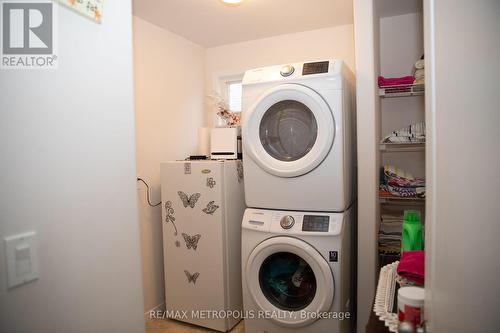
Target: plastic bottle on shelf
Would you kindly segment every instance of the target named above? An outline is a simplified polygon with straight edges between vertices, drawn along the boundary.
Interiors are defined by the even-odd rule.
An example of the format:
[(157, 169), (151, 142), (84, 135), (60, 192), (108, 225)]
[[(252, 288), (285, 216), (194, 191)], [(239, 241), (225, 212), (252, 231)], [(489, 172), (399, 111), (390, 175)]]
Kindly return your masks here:
[(420, 216), (420, 212), (415, 210), (405, 210), (404, 215), (402, 229), (401, 252), (408, 251), (423, 250), (424, 245), (423, 240), (423, 228), (421, 222)]

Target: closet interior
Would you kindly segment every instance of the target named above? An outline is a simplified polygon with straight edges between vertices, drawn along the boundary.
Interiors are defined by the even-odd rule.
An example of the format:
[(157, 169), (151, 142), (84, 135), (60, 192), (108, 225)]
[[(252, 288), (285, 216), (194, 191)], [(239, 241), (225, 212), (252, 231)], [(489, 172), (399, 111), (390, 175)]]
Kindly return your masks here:
[(425, 76), (424, 56), (422, 1), (396, 1), (378, 0), (376, 4), (379, 15), (378, 36), (379, 75), (378, 79), (380, 111), (379, 120), (379, 160), (380, 182), (378, 194), (379, 208), (378, 245), (379, 267), (401, 258), (401, 232), (405, 211), (416, 211), (423, 226), (425, 213), (425, 102), (424, 98), (425, 90), (424, 80)]
[[(373, 70), (378, 87), (373, 106), (375, 124), (370, 130), (376, 143), (373, 163), (375, 179), (372, 184), (377, 187), (373, 192), (373, 213), (375, 226), (372, 247), (360, 247), (367, 256), (374, 247), (377, 251), (376, 263), (373, 267), (377, 281), (373, 306), (369, 307), (370, 314), (366, 328), (366, 332), (398, 332), (398, 310), (396, 296), (402, 287), (415, 286), (420, 301), (424, 283), (423, 269), (424, 261), (424, 235), (426, 195), (425, 165), (426, 149), (425, 103), (425, 66), (423, 22), (423, 0), (375, 0), (373, 8), (373, 35), (368, 32), (368, 40), (373, 36)], [(366, 298), (360, 297), (358, 301), (359, 325), (363, 325), (365, 307), (361, 304)]]

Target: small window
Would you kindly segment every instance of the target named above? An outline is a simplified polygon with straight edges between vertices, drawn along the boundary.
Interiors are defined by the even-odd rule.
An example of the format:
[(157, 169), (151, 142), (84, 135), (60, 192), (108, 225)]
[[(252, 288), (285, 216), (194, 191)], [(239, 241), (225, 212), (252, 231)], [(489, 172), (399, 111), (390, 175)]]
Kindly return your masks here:
[(232, 112), (241, 112), (242, 108), (242, 81), (228, 81), (230, 82), (226, 82), (227, 96), (227, 100), (229, 107)]

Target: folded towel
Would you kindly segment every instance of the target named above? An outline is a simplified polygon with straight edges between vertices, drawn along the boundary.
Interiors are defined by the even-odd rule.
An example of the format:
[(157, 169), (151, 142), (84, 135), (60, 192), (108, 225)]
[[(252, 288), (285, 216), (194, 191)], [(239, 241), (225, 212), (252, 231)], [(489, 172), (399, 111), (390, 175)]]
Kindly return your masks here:
[(425, 268), (425, 251), (403, 251), (401, 259), (397, 268), (397, 274), (402, 277), (406, 279), (414, 282), (420, 285), (424, 285), (425, 275), (424, 266)]
[(409, 172), (400, 168), (396, 167), (392, 165), (384, 165), (384, 172), (385, 178), (390, 177), (395, 177), (405, 179), (413, 179), (415, 178), (412, 173)]
[(378, 83), (379, 87), (391, 86), (402, 85), (412, 85), (415, 78), (412, 76), (408, 76), (396, 78), (386, 78), (382, 76), (378, 76)]
[(420, 59), (422, 60), (418, 60), (415, 64), (415, 68), (418, 69), (423, 69), (425, 65), (425, 63), (424, 59)]
[(387, 136), (382, 140), (382, 143), (410, 143), (414, 142), (421, 143), (425, 142), (425, 122), (420, 122), (406, 127), (393, 132)]
[(382, 171), (381, 178), (381, 183), (379, 186), (379, 195), (382, 197), (390, 196), (410, 198), (424, 198), (426, 195), (426, 190), (425, 179), (421, 178), (416, 178), (410, 173), (390, 165), (385, 165)]
[(396, 223), (389, 223), (382, 219), (382, 223), (380, 224), (379, 233), (388, 235), (392, 235), (396, 234), (401, 235), (402, 222)]
[(392, 186), (399, 187), (406, 187), (410, 188), (425, 187), (425, 179), (421, 178), (416, 178), (410, 173), (406, 171), (396, 167), (389, 165), (384, 165), (384, 178), (385, 184)]
[(393, 186), (385, 184), (380, 184), (380, 190), (388, 193), (390, 195), (385, 195), (388, 196), (406, 198), (425, 198), (426, 194), (426, 187), (424, 186), (415, 187)]

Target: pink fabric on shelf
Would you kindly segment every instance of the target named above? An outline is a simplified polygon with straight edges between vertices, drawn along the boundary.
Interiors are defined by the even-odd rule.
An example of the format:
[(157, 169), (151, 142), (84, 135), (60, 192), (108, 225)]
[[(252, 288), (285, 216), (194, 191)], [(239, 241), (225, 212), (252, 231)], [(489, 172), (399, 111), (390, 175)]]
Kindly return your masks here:
[(424, 285), (424, 281), (425, 273), (424, 275), (425, 259), (425, 251), (403, 251), (401, 259), (399, 264), (397, 268), (397, 274), (406, 279), (414, 282), (420, 285)]
[(408, 76), (396, 78), (386, 78), (382, 76), (378, 76), (378, 83), (379, 87), (391, 86), (402, 85), (409, 85), (413, 84), (414, 80), (414, 76)]

